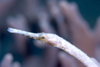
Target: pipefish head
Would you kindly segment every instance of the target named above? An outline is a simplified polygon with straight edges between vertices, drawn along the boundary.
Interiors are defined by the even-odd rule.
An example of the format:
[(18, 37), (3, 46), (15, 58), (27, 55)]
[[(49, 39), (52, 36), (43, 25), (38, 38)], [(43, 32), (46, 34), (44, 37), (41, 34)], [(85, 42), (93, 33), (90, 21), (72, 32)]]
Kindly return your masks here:
[(40, 37), (36, 39), (39, 40), (50, 45), (54, 46), (55, 44), (56, 42), (57, 44), (57, 40), (58, 36), (54, 34), (48, 33), (41, 33)]

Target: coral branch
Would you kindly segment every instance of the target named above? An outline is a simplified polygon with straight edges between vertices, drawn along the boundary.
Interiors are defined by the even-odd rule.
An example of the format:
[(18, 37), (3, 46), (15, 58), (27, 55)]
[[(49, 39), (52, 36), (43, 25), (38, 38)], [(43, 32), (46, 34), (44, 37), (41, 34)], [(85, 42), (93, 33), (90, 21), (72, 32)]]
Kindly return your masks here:
[(20, 30), (11, 28), (8, 28), (8, 31), (12, 33), (16, 33), (24, 35), (29, 37), (32, 38), (36, 39), (48, 44), (59, 48), (67, 52), (71, 55), (73, 56), (84, 64), (85, 66), (90, 67), (100, 67), (92, 60), (91, 59), (91, 58), (86, 55), (88, 54), (86, 54), (82, 51), (67, 41), (60, 37), (54, 34), (46, 33), (39, 33), (35, 34), (37, 33), (32, 33)]

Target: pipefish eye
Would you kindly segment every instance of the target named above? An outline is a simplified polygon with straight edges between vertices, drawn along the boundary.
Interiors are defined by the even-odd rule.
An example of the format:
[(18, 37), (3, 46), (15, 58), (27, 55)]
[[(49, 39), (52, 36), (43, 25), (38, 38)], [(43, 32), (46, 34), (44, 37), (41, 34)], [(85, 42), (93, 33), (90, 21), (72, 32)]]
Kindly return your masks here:
[(43, 36), (41, 36), (41, 39), (45, 39), (45, 37)]

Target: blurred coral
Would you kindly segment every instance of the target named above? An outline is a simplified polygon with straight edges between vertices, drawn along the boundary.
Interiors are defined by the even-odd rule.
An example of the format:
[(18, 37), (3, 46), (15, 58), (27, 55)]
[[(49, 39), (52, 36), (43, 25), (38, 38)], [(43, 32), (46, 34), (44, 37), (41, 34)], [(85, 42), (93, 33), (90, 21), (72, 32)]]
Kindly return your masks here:
[[(35, 33), (39, 32), (54, 33), (60, 36), (69, 41), (76, 46), (86, 53), (91, 57), (95, 58), (96, 60), (100, 62), (100, 48), (99, 44), (100, 40), (100, 17), (97, 18), (97, 21), (95, 26), (93, 30), (92, 31), (88, 23), (94, 24), (90, 22), (88, 22), (86, 18), (84, 20), (83, 14), (81, 15), (82, 12), (80, 12), (81, 10), (77, 8), (80, 8), (79, 4), (81, 4), (80, 1), (76, 4), (76, 2), (71, 2), (64, 0), (59, 1), (55, 0), (13, 0), (1, 0), (0, 3), (0, 61), (1, 65), (0, 67), (86, 67), (77, 60), (68, 54), (67, 54), (56, 48), (40, 42), (35, 40), (30, 39), (21, 35), (15, 34), (10, 34), (5, 30), (9, 27), (11, 27), (27, 31), (35, 32)], [(93, 2), (93, 4), (97, 2), (100, 3), (97, 1)], [(98, 8), (96, 7), (91, 7), (94, 8)], [(83, 12), (86, 10), (82, 10)], [(93, 13), (97, 14), (96, 12)], [(92, 19), (94, 18), (89, 17)], [(15, 61), (17, 60), (18, 62)]]

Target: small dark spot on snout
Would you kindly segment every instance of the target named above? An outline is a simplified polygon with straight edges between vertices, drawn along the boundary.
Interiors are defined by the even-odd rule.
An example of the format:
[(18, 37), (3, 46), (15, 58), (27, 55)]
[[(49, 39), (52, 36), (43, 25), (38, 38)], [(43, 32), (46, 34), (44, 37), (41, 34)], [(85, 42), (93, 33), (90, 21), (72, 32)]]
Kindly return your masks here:
[(29, 37), (31, 36), (26, 36)]

